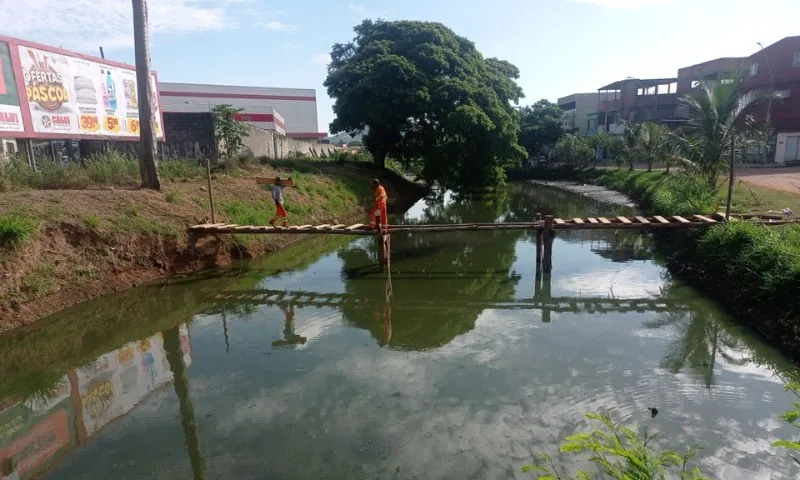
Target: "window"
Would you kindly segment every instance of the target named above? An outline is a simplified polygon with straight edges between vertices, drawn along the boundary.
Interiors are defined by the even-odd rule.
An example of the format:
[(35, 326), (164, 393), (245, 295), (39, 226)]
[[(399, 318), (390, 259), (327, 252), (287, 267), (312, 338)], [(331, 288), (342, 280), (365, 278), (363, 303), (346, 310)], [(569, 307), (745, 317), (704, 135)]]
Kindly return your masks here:
[(750, 67), (750, 76), (757, 76), (758, 74), (759, 65), (756, 61), (756, 63), (752, 63)]
[(691, 84), (691, 88), (694, 88), (692, 89), (699, 87), (701, 82), (697, 80), (693, 80)]
[(800, 67), (800, 52), (795, 52), (794, 55), (793, 66), (796, 67)]

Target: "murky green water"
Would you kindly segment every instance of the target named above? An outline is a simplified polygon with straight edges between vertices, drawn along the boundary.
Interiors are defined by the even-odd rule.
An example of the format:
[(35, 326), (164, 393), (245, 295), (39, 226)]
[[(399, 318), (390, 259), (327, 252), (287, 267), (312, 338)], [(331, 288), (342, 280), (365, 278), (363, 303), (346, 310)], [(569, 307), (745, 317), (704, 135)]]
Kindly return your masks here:
[[(537, 451), (553, 452), (559, 439), (585, 427), (583, 414), (601, 410), (624, 422), (663, 432), (666, 445), (705, 444), (701, 461), (708, 472), (721, 479), (795, 478), (799, 471), (786, 455), (770, 447), (771, 440), (796, 434), (777, 419), (793, 398), (783, 390), (781, 378), (791, 366), (786, 359), (651, 261), (647, 237), (627, 232), (569, 232), (559, 235), (554, 248), (554, 273), (545, 279), (535, 276), (533, 235), (517, 232), (394, 235), (391, 278), (376, 266), (374, 239), (314, 238), (239, 270), (220, 271), (135, 290), (91, 302), (0, 338), (0, 460), (10, 457), (21, 478), (86, 479), (182, 478), (289, 479), (340, 479), (527, 478), (518, 471)], [(538, 212), (569, 216), (620, 215), (627, 209), (604, 205), (566, 192), (513, 184), (503, 200), (491, 202), (426, 201), (411, 208), (404, 221), (439, 223), (467, 221), (530, 220)], [(651, 405), (661, 412), (651, 420)]]

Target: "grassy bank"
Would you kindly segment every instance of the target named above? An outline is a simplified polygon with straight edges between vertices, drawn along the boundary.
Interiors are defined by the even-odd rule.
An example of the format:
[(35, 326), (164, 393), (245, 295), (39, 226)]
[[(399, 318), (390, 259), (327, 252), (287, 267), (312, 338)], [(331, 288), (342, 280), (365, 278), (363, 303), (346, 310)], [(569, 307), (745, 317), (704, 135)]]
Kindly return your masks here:
[[(278, 249), (295, 239), (291, 236), (236, 236), (206, 237), (190, 244), (185, 227), (211, 219), (204, 165), (187, 160), (161, 162), (162, 192), (138, 190), (138, 162), (134, 159), (111, 154), (90, 158), (85, 166), (43, 164), (36, 173), (20, 162), (0, 166), (0, 240), (0, 330), (24, 324), (77, 303), (167, 275), (184, 273), (227, 264), (232, 258), (253, 256)], [(268, 190), (255, 184), (253, 176), (292, 176), (298, 184), (284, 194), (291, 224), (335, 223), (364, 219), (371, 200), (370, 178), (378, 176), (387, 184), (390, 197), (400, 203), (418, 198), (420, 190), (392, 172), (377, 171), (367, 162), (339, 157), (331, 159), (289, 159), (274, 163), (253, 161), (238, 162), (213, 172), (212, 183), (217, 221), (244, 224), (266, 224), (275, 212)]]
[[(738, 221), (714, 226), (704, 230), (659, 233), (658, 240), (671, 268), (694, 283), (698, 287), (727, 305), (741, 318), (763, 333), (786, 352), (796, 358), (800, 355), (800, 255), (800, 225), (767, 227), (744, 221)], [(713, 212), (722, 202), (700, 184), (680, 174), (619, 170), (586, 170), (579, 175), (582, 180), (602, 185), (630, 196), (649, 212), (666, 215), (681, 215)], [(568, 176), (562, 171), (561, 178)]]

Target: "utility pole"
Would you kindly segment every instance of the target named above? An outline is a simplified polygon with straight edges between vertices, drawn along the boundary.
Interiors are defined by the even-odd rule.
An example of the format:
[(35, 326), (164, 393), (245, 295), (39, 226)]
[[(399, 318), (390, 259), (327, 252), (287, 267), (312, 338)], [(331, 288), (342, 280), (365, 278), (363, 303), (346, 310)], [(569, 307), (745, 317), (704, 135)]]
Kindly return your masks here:
[[(761, 42), (757, 42), (764, 56), (766, 65), (770, 76), (770, 90), (772, 94), (774, 94), (775, 84), (775, 77), (765, 48)], [(766, 120), (767, 128), (769, 129), (771, 125), (771, 117), (772, 95), (768, 100), (766, 116)], [(768, 144), (764, 149), (763, 160), (765, 164), (767, 160)]]
[(139, 163), (142, 187), (155, 190), (160, 190), (160, 179), (157, 165), (156, 146), (153, 128), (153, 90), (150, 79), (150, 62), (147, 0), (132, 0), (133, 12), (135, 55), (138, 97), (138, 105), (140, 128), (140, 152)]

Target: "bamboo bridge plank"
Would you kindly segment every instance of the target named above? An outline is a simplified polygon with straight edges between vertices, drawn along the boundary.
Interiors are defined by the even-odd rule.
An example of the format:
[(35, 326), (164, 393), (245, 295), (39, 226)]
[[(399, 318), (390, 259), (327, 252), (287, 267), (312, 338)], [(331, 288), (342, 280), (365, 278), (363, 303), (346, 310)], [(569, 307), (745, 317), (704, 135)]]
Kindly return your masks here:
[(717, 223), (717, 221), (710, 218), (706, 216), (697, 214), (699, 215), (694, 215), (694, 218), (705, 222), (708, 223)]
[(652, 217), (659, 223), (662, 224), (670, 224), (671, 222), (662, 216), (656, 216)]
[(681, 216), (673, 216), (672, 218), (676, 220), (681, 223), (691, 223), (690, 221), (685, 218)]
[(644, 217), (640, 216), (636, 216), (635, 218), (639, 223), (644, 224), (650, 224), (651, 222)]
[(589, 217), (588, 219), (587, 219), (590, 224), (597, 224), (599, 223), (597, 219)]
[(563, 219), (559, 218), (554, 218), (554, 223), (558, 225), (562, 225), (566, 223)]
[(579, 218), (573, 218), (572, 221), (576, 224), (583, 224), (585, 223), (583, 219)]
[(364, 226), (364, 224), (355, 224), (350, 226), (345, 229), (346, 230), (350, 231), (358, 229)]
[(604, 217), (599, 217), (599, 220), (601, 224), (611, 224), (612, 222), (606, 218)]
[(619, 217), (615, 217), (623, 224), (632, 224), (633, 222), (631, 220), (624, 216), (617, 216)]

